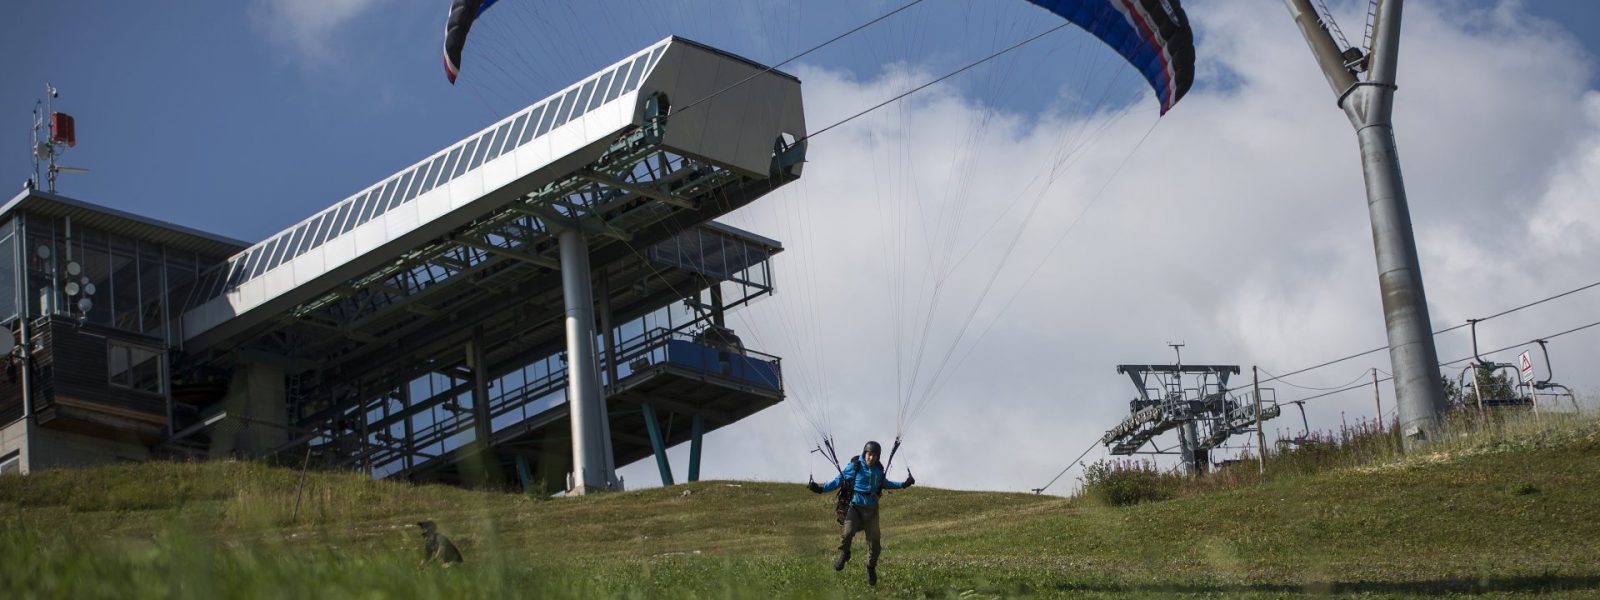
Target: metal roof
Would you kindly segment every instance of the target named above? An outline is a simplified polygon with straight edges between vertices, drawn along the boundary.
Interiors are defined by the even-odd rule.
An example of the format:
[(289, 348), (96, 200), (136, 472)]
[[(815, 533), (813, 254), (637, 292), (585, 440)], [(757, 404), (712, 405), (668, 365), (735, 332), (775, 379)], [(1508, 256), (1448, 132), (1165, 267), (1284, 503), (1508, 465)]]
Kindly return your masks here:
[(0, 219), (10, 218), (14, 213), (23, 212), (51, 217), (70, 217), (75, 223), (110, 233), (218, 258), (235, 254), (250, 244), (245, 242), (150, 218), (36, 189), (28, 189), (20, 193), (0, 208)]

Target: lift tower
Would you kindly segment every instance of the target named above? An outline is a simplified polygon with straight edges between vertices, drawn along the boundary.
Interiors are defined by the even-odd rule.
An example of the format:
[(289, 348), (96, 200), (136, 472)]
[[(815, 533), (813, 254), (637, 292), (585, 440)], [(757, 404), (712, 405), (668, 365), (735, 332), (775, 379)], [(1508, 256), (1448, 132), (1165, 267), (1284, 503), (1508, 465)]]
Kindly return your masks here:
[[(1408, 449), (1426, 442), (1440, 426), (1445, 400), (1417, 252), (1394, 138), (1392, 116), (1399, 33), (1403, 0), (1374, 0), (1370, 17), (1373, 27), (1370, 54), (1364, 54), (1360, 48), (1340, 48), (1309, 0), (1284, 0), (1337, 98), (1338, 107), (1346, 113), (1357, 134), (1361, 154), (1401, 428)], [(1360, 71), (1365, 71), (1365, 80), (1357, 78)]]

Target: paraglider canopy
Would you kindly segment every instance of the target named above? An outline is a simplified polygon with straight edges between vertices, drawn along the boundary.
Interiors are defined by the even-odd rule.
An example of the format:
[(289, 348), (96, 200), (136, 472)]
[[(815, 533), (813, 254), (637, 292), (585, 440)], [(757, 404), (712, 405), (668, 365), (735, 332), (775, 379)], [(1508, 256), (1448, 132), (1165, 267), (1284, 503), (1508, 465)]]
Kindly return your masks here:
[(1033, 3), (1063, 17), (1094, 35), (1118, 52), (1141, 72), (1154, 90), (1160, 102), (1163, 115), (1185, 95), (1193, 82), (1195, 54), (1193, 36), (1188, 19), (1178, 0), (1028, 0)]
[(445, 30), (445, 35), (443, 47), (445, 72), (450, 83), (454, 84), (460, 69), (461, 56), (469, 30), (477, 18), (498, 0), (452, 0), (449, 10)]

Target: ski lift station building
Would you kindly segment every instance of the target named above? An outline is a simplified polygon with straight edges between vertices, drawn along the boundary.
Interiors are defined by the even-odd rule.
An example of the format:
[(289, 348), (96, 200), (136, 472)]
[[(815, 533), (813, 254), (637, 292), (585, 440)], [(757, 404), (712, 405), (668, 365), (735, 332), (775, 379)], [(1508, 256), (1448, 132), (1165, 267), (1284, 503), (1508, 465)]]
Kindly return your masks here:
[(772, 260), (781, 243), (713, 221), (800, 176), (806, 136), (798, 79), (683, 38), (668, 37), (258, 242), (246, 243), (35, 189), (31, 185), (0, 208), (0, 287), (0, 317), (10, 332), (5, 376), (0, 378), (0, 459), (6, 472), (162, 458), (244, 457), (369, 471), (373, 476), (582, 493), (621, 487), (614, 466), (655, 456), (666, 483), (671, 483), (665, 448), (690, 441), (688, 479), (698, 478), (701, 436), (783, 400), (781, 359), (743, 346), (724, 322), (724, 314), (773, 292)]

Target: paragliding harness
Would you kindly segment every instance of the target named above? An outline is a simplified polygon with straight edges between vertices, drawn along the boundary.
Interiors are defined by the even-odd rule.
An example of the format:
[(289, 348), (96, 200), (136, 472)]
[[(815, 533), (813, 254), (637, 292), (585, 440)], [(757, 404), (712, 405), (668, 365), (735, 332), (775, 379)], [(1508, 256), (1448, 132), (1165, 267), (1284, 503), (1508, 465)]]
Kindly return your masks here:
[[(850, 465), (853, 469), (851, 478), (843, 481), (838, 489), (835, 505), (836, 522), (843, 527), (855, 490), (854, 487), (855, 477), (859, 476), (860, 470), (863, 466), (858, 457), (852, 457)], [(873, 494), (881, 498), (884, 491), (883, 482), (887, 475), (886, 471), (885, 477), (880, 479), (877, 487)]]

